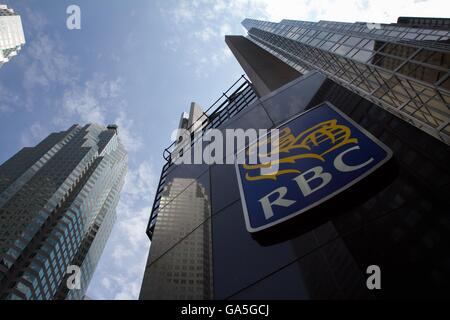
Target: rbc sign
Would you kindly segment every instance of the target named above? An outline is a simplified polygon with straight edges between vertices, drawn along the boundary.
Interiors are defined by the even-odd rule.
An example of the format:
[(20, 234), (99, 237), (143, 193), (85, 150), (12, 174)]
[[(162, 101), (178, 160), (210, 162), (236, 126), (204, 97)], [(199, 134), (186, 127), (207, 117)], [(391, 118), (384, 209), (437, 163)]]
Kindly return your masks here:
[[(254, 164), (240, 164), (236, 163), (236, 167), (246, 225), (249, 232), (257, 232), (280, 223), (300, 214), (335, 196), (370, 174), (389, 160), (392, 155), (392, 151), (340, 111), (329, 103), (325, 102), (320, 105), (298, 116), (279, 127), (279, 137), (277, 146), (271, 146), (272, 150), (278, 151), (278, 159), (267, 162), (259, 160)], [(262, 144), (270, 145), (271, 138), (261, 138), (255, 143), (242, 151), (246, 153), (245, 159)], [(273, 171), (267, 170), (273, 167)]]

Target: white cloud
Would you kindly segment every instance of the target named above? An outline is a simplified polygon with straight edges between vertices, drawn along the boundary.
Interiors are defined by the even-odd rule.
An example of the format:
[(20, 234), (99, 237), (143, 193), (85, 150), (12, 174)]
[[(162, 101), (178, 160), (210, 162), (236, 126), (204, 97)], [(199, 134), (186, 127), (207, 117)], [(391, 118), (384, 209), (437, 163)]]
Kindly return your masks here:
[(288, 0), (242, 0), (228, 1), (225, 5), (222, 0), (213, 6), (217, 14), (224, 14), (225, 12), (240, 19), (247, 18), (266, 19), (277, 22), (283, 19), (311, 20), (312, 21), (323, 20), (346, 21), (350, 22), (361, 21), (369, 21), (384, 23), (394, 23), (399, 16), (443, 16), (442, 9), (449, 6), (445, 0), (431, 0), (427, 1), (407, 0), (398, 0), (394, 1), (386, 0), (318, 0), (310, 1)]
[[(127, 241), (127, 245), (126, 249), (128, 253), (126, 254), (132, 254), (131, 252), (134, 250), (140, 249), (141, 245), (147, 242), (148, 240), (146, 233), (146, 228), (149, 218), (151, 211), (151, 207), (143, 207), (145, 208), (140, 208), (138, 212), (135, 212), (136, 209), (132, 209), (128, 212), (123, 212), (123, 219), (118, 222), (118, 228), (124, 236), (126, 236)], [(129, 213), (133, 213), (136, 215), (133, 217), (128, 217)]]
[(30, 126), (28, 131), (22, 133), (21, 139), (21, 143), (23, 147), (30, 147), (34, 146), (49, 134), (49, 129), (44, 126), (39, 122), (35, 122)]
[(24, 30), (27, 43), (23, 48), (16, 62), (18, 64), (22, 66), (23, 82), (23, 92), (22, 96), (24, 101), (23, 105), (29, 110), (33, 110), (36, 90), (40, 90), (45, 92), (53, 90), (59, 86), (67, 86), (77, 81), (80, 76), (80, 70), (77, 58), (68, 53), (63, 46), (64, 42), (56, 33), (49, 32), (45, 29), (49, 25), (47, 17), (38, 11), (25, 8), (23, 16)]
[(177, 52), (179, 47), (181, 43), (181, 38), (178, 36), (172, 36), (172, 37), (165, 40), (163, 44), (164, 47), (169, 50), (173, 52)]
[(129, 170), (126, 177), (124, 187), (122, 193), (125, 199), (130, 202), (125, 202), (126, 205), (130, 205), (140, 199), (150, 202), (153, 200), (153, 195), (155, 190), (158, 177), (154, 174), (154, 170), (149, 162), (141, 162), (138, 167), (133, 170)]
[(140, 287), (140, 283), (134, 282), (128, 283), (128, 280), (125, 280), (124, 284), (121, 288), (125, 289), (119, 292), (114, 296), (114, 300), (136, 300), (139, 295)]
[(33, 38), (24, 48), (24, 53), (27, 57), (26, 61), (28, 62), (25, 69), (24, 80), (24, 86), (27, 92), (31, 93), (33, 89), (41, 87), (48, 90), (52, 85), (59, 84), (65, 85), (75, 82), (79, 77), (79, 69), (75, 67), (76, 59), (64, 52), (60, 45), (63, 41), (55, 37), (40, 33), (38, 36)]
[(84, 123), (92, 123), (105, 124), (105, 115), (104, 117), (105, 108), (100, 102), (95, 93), (91, 91), (89, 87), (86, 87), (82, 89), (79, 88), (67, 90), (64, 94), (62, 108), (63, 106), (63, 117), (71, 120), (75, 117), (79, 119)]
[(111, 287), (111, 282), (109, 278), (103, 278), (101, 281), (102, 285), (107, 289), (110, 289)]
[(18, 95), (15, 94), (1, 85), (0, 86), (0, 113), (10, 113), (14, 111), (15, 109), (20, 107), (21, 100)]
[[(119, 77), (111, 79), (104, 75), (96, 74), (80, 84), (80, 74), (81, 68), (77, 57), (69, 55), (62, 45), (64, 41), (56, 34), (48, 33), (45, 28), (48, 24), (48, 20), (42, 13), (26, 9), (24, 20), (34, 24), (29, 30), (33, 35), (21, 54), (27, 55), (23, 66), (24, 72), (23, 84), (24, 88), (25, 106), (31, 111), (33, 104), (33, 98), (36, 94), (36, 90), (55, 91), (57, 97), (62, 92), (61, 101), (47, 101), (58, 109), (52, 122), (59, 127), (65, 129), (75, 123), (96, 123), (105, 125), (115, 120), (120, 127), (119, 134), (128, 152), (136, 152), (142, 147), (142, 141), (132, 130), (133, 123), (126, 111), (127, 106), (123, 90), (125, 84), (123, 79)], [(3, 92), (0, 87), (0, 112), (10, 111), (13, 104), (17, 106), (19, 98)], [(32, 140), (28, 132), (21, 140), (28, 142)], [(131, 32), (127, 45), (131, 45), (134, 36)]]
[(265, 13), (270, 20), (278, 22), (283, 19), (292, 19), (317, 21), (320, 20), (330, 20), (348, 22), (364, 21), (368, 22), (391, 23), (395, 22), (399, 16), (427, 16), (431, 17), (442, 16), (442, 8), (449, 7), (445, 0), (431, 0), (427, 1), (401, 0), (392, 1), (388, 0), (343, 0), (339, 1), (331, 0), (298, 1), (294, 0), (281, 0), (277, 1), (263, 0), (255, 0), (265, 7)]
[(210, 27), (205, 27), (204, 29), (197, 31), (194, 34), (195, 37), (205, 42), (210, 40), (211, 38), (216, 36), (217, 35), (215, 31)]
[(121, 140), (125, 147), (128, 152), (135, 152), (139, 150), (144, 145), (140, 137), (136, 136), (135, 131), (133, 125), (134, 121), (128, 117), (124, 110), (120, 110), (118, 116), (114, 122), (116, 124), (119, 126), (119, 135)]
[(28, 27), (23, 31), (28, 32), (37, 32), (42, 31), (44, 27), (48, 26), (48, 20), (45, 15), (41, 12), (32, 9), (28, 7), (26, 8), (25, 9), (25, 19), (24, 23), (27, 23)]
[(227, 23), (225, 23), (220, 26), (220, 28), (219, 33), (222, 38), (226, 35), (227, 35), (232, 33), (232, 29), (230, 25)]
[(187, 1), (181, 1), (175, 8), (171, 13), (173, 14), (173, 21), (178, 24), (181, 24), (194, 21), (193, 20), (195, 15), (195, 9), (197, 5), (195, 1), (191, 2), (191, 3)]
[(112, 256), (116, 262), (118, 264), (126, 258), (129, 258), (132, 254), (125, 246), (121, 245), (117, 245), (114, 249)]
[(1, 104), (0, 105), (0, 113), (8, 113), (13, 111), (13, 110), (9, 105)]
[[(118, 275), (112, 275), (108, 278), (104, 278), (101, 280), (101, 284), (112, 296), (104, 296), (103, 299), (126, 300), (134, 300), (138, 297), (140, 288), (140, 283), (134, 282), (130, 282), (126, 276)], [(122, 290), (116, 292), (117, 288), (121, 288)], [(98, 298), (97, 296), (93, 298)]]
[[(241, 12), (242, 8), (248, 5), (246, 2), (235, 2), (195, 0), (197, 1), (180, 1), (175, 3), (160, 2), (161, 14), (169, 21), (176, 21), (171, 26), (174, 35), (165, 40), (164, 45), (167, 49), (175, 52), (182, 51), (185, 66), (191, 68), (195, 75), (200, 78), (206, 78), (225, 62), (227, 59), (231, 59), (231, 55), (225, 50), (224, 35), (229, 34), (238, 33), (240, 29), (240, 21), (236, 20), (236, 12)], [(187, 35), (180, 38), (180, 34)]]

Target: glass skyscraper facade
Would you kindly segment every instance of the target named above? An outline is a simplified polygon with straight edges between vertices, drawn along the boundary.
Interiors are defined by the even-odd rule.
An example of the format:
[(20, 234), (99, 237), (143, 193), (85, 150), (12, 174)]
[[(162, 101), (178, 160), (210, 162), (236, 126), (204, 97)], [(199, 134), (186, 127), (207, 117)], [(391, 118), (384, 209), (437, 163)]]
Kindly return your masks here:
[[(182, 116), (180, 120), (179, 129), (186, 129), (185, 133), (179, 135), (176, 140), (164, 153), (167, 162), (163, 168), (147, 230), (147, 234), (151, 240), (151, 249), (148, 259), (139, 299), (214, 299), (213, 282), (213, 241), (211, 213), (211, 201), (209, 175), (197, 176), (209, 166), (197, 165), (174, 164), (177, 158), (190, 151), (193, 136), (201, 137), (203, 132), (212, 128), (219, 128), (236, 116), (257, 99), (257, 95), (251, 85), (245, 77), (241, 77), (238, 81), (217, 100), (212, 107), (204, 112), (197, 104), (192, 103), (189, 118)], [(195, 160), (192, 155), (191, 161)]]
[(346, 23), (329, 21), (309, 22), (303, 21), (283, 20), (278, 23), (248, 19), (244, 20), (242, 24), (248, 31), (248, 38), (255, 43), (303, 74), (311, 70), (318, 70), (340, 84), (402, 118), (446, 143), (450, 143), (450, 73), (450, 34), (449, 19), (400, 18), (397, 24)]
[[(174, 178), (166, 187), (161, 199), (161, 209), (158, 216), (158, 231), (152, 239), (153, 249), (145, 281), (149, 283), (144, 294), (149, 298), (160, 299), (212, 299), (212, 253), (211, 226), (208, 220), (210, 213), (210, 199), (200, 181), (193, 179)], [(179, 239), (179, 236), (188, 234), (198, 226), (203, 224), (202, 228), (188, 241), (176, 249), (166, 253)]]
[(20, 51), (21, 47), (25, 44), (25, 39), (20, 16), (16, 13), (13, 9), (9, 8), (5, 5), (0, 4), (0, 67), (7, 62)]
[[(24, 148), (0, 166), (0, 299), (82, 299), (87, 288), (116, 218), (115, 208), (118, 202), (127, 169), (127, 154), (119, 139), (117, 126), (113, 125), (106, 127), (94, 124), (84, 126), (74, 125), (66, 131), (51, 134), (36, 146)], [(73, 274), (70, 266), (78, 268), (80, 279), (78, 286), (71, 290), (67, 284)]]
[[(450, 288), (450, 268), (448, 256), (449, 231), (450, 155), (448, 135), (449, 114), (448, 61), (448, 20), (408, 17), (390, 25), (358, 23), (284, 21), (275, 23), (247, 19), (243, 22), (249, 36), (228, 36), (224, 39), (250, 79), (243, 78), (198, 118), (181, 119), (179, 128), (195, 128), (193, 132), (175, 142), (163, 152), (165, 160), (146, 232), (152, 243), (139, 299), (173, 299), (201, 297), (193, 294), (203, 285), (204, 298), (237, 300), (242, 299), (371, 299), (438, 298), (446, 297)], [(245, 216), (261, 214), (246, 207), (244, 196), (257, 189), (240, 190), (235, 164), (177, 164), (175, 160), (188, 151), (206, 143), (196, 138), (207, 129), (271, 129), (279, 127), (325, 103), (332, 105), (391, 150), (393, 154), (389, 161), (339, 194), (335, 194), (313, 208), (264, 231), (248, 232)], [(379, 266), (381, 273), (381, 290), (370, 290), (367, 285), (368, 266)], [(292, 185), (283, 185), (287, 191), (287, 199), (299, 202), (303, 199)], [(205, 274), (193, 272), (202, 260)], [(263, 182), (258, 187), (269, 189), (270, 185)], [(206, 249), (211, 250), (211, 258), (207, 258)]]

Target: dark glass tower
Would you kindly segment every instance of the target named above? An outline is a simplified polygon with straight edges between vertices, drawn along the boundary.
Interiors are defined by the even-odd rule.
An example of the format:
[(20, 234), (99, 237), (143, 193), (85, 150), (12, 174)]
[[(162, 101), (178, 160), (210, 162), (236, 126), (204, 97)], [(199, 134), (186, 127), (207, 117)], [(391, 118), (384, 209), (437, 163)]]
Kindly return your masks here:
[[(203, 298), (228, 299), (367, 299), (438, 298), (447, 297), (450, 289), (450, 266), (448, 256), (450, 237), (449, 196), (450, 192), (449, 103), (449, 42), (448, 19), (428, 19), (405, 17), (391, 25), (358, 23), (283, 21), (279, 23), (250, 20), (243, 21), (249, 37), (227, 36), (225, 40), (251, 81), (245, 81), (223, 95), (221, 100), (201, 115), (180, 121), (180, 128), (195, 128), (163, 151), (165, 160), (147, 230), (148, 237), (153, 240), (139, 299), (200, 297), (193, 294), (203, 285)], [(282, 126), (324, 104), (330, 104), (393, 151), (393, 157), (380, 167), (338, 195), (333, 194), (315, 207), (262, 232), (249, 232), (246, 226), (246, 216), (262, 214), (256, 205), (249, 209), (245, 197), (259, 188), (240, 188), (234, 164), (176, 164), (175, 159), (200, 143), (195, 134), (207, 128), (230, 129), (270, 129)], [(379, 266), (381, 273), (381, 290), (372, 290), (367, 286), (368, 266)], [(303, 199), (289, 183), (280, 182), (277, 186), (288, 190), (288, 199), (300, 203)], [(273, 190), (273, 185), (261, 181), (260, 188)], [(197, 269), (199, 261), (205, 261), (201, 269)]]
[[(0, 298), (5, 299), (82, 299), (84, 295), (114, 223), (116, 215), (115, 210), (123, 183), (127, 168), (127, 154), (118, 137), (118, 128), (114, 125), (106, 127), (93, 124), (84, 126), (74, 125), (66, 131), (51, 134), (34, 148), (24, 148), (0, 166)], [(74, 274), (68, 266), (78, 266), (80, 278), (79, 287), (71, 290), (67, 284), (69, 276)]]
[(207, 110), (203, 111), (196, 103), (192, 103), (188, 117), (182, 116), (179, 123), (179, 128), (187, 131), (183, 134), (179, 134), (176, 140), (164, 153), (167, 162), (164, 166), (160, 179), (147, 230), (148, 235), (151, 241), (151, 246), (139, 299), (213, 299), (213, 246), (211, 212), (211, 200), (209, 176), (200, 174), (209, 166), (197, 165), (175, 164), (175, 160), (190, 150), (194, 135), (201, 135), (206, 129), (219, 128), (236, 116), (257, 99), (256, 93), (246, 78), (242, 77)]
[(210, 201), (205, 189), (200, 182), (193, 179), (174, 178), (166, 187), (161, 199), (162, 208), (158, 216), (159, 224), (158, 231), (152, 239), (153, 248), (146, 275), (145, 283), (149, 283), (141, 294), (149, 299), (212, 299), (212, 256), (211, 223), (206, 222), (191, 240), (166, 254), (170, 246), (179, 234), (187, 234), (207, 220), (210, 214)]

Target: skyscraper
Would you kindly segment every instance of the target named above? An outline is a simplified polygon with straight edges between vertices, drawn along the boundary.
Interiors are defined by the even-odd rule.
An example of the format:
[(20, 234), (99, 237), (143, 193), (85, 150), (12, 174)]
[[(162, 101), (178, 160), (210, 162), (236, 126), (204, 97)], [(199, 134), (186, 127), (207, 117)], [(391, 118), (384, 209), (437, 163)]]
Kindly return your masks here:
[(31, 148), (24, 148), (0, 166), (0, 299), (82, 299), (92, 276), (116, 218), (115, 208), (118, 202), (127, 168), (127, 154), (118, 137), (118, 128), (115, 124), (105, 127), (94, 124), (83, 126), (75, 125), (65, 131), (51, 134), (36, 146)]
[[(179, 298), (183, 290), (194, 290), (193, 285), (173, 286), (172, 280), (195, 280), (188, 272), (181, 274), (199, 254), (191, 249), (206, 231), (210, 233), (212, 256), (208, 274), (198, 284), (211, 291), (213, 299), (382, 299), (446, 297), (450, 288), (450, 267), (448, 263), (450, 170), (450, 150), (448, 146), (449, 102), (448, 79), (448, 19), (432, 19), (405, 17), (391, 25), (358, 23), (283, 21), (279, 23), (244, 20), (249, 36), (227, 36), (225, 40), (251, 81), (241, 80), (207, 110), (192, 119), (181, 119), (179, 128), (195, 128), (198, 135), (210, 128), (227, 129), (266, 129), (281, 128), (280, 171), (266, 177), (253, 174), (270, 163), (251, 165), (213, 163), (191, 164), (174, 162), (179, 156), (206, 143), (190, 132), (180, 137), (162, 152), (165, 160), (146, 232), (152, 241), (140, 299), (154, 299), (154, 287), (168, 286), (161, 298)], [(363, 176), (361, 166), (350, 168), (341, 165), (342, 161), (354, 166), (368, 159), (364, 165), (376, 160), (359, 151), (370, 152), (385, 149), (386, 159), (377, 167)], [(381, 270), (381, 291), (368, 286), (369, 272), (374, 266)], [(203, 214), (204, 206), (194, 206), (204, 201), (192, 196), (199, 185), (207, 200), (209, 214)], [(352, 181), (352, 185), (337, 192), (332, 186)], [(363, 147), (364, 139), (372, 139), (379, 147)], [(332, 148), (319, 155), (314, 150), (323, 144)], [(268, 143), (263, 139), (253, 138), (251, 144)], [(352, 177), (340, 173), (360, 172)], [(358, 131), (362, 134), (348, 141)], [(167, 269), (157, 269), (158, 262)]]
[[(161, 207), (158, 215), (159, 227), (152, 240), (152, 250), (148, 260), (145, 276), (143, 282), (143, 289), (140, 294), (141, 299), (212, 299), (212, 254), (211, 223), (207, 221), (210, 214), (210, 201), (207, 189), (203, 186), (205, 182), (190, 178), (176, 177), (165, 185), (159, 202)], [(201, 107), (193, 102), (188, 116), (182, 115), (179, 124), (179, 130), (174, 145), (175, 153), (182, 156), (184, 150), (190, 150), (191, 134), (195, 134), (201, 127), (206, 117)], [(202, 226), (191, 241), (185, 243), (176, 250), (169, 250), (177, 241), (179, 235), (187, 234), (200, 225)]]
[(145, 291), (141, 292), (141, 296), (147, 299), (212, 299), (212, 255), (211, 224), (207, 222), (194, 237), (176, 250), (166, 252), (175, 239), (177, 234), (187, 234), (208, 219), (210, 212), (210, 203), (205, 189), (198, 180), (192, 179), (175, 178), (167, 185), (161, 200), (162, 209), (159, 214), (159, 228), (152, 241), (153, 248), (144, 281)]
[[(208, 176), (201, 177), (197, 176), (206, 166), (174, 165), (173, 161), (178, 157), (186, 156), (190, 151), (193, 137), (210, 128), (216, 128), (233, 117), (255, 100), (256, 94), (246, 79), (242, 78), (237, 82), (218, 99), (213, 107), (205, 111), (196, 103), (191, 104), (189, 115), (182, 114), (179, 123), (179, 131), (175, 140), (166, 154), (168, 162), (164, 167), (148, 227), (147, 233), (152, 242), (139, 299), (214, 299), (213, 288), (213, 261), (211, 207), (211, 199)], [(190, 238), (181, 241), (185, 237)]]
[(5, 63), (9, 61), (13, 56), (17, 55), (23, 44), (25, 44), (25, 39), (20, 16), (16, 13), (15, 13), (13, 9), (9, 8), (5, 5), (0, 4), (0, 67)]
[[(248, 60), (241, 56), (248, 51), (249, 41), (301, 74), (311, 70), (318, 70), (341, 85), (375, 103), (446, 143), (450, 143), (450, 77), (449, 73), (450, 63), (450, 19), (400, 17), (396, 24), (348, 23), (329, 21), (309, 22), (303, 21), (283, 20), (279, 23), (247, 19), (241, 23), (248, 31), (248, 37), (228, 37), (227, 42), (245, 70), (249, 70)], [(250, 79), (257, 84), (250, 72)]]

